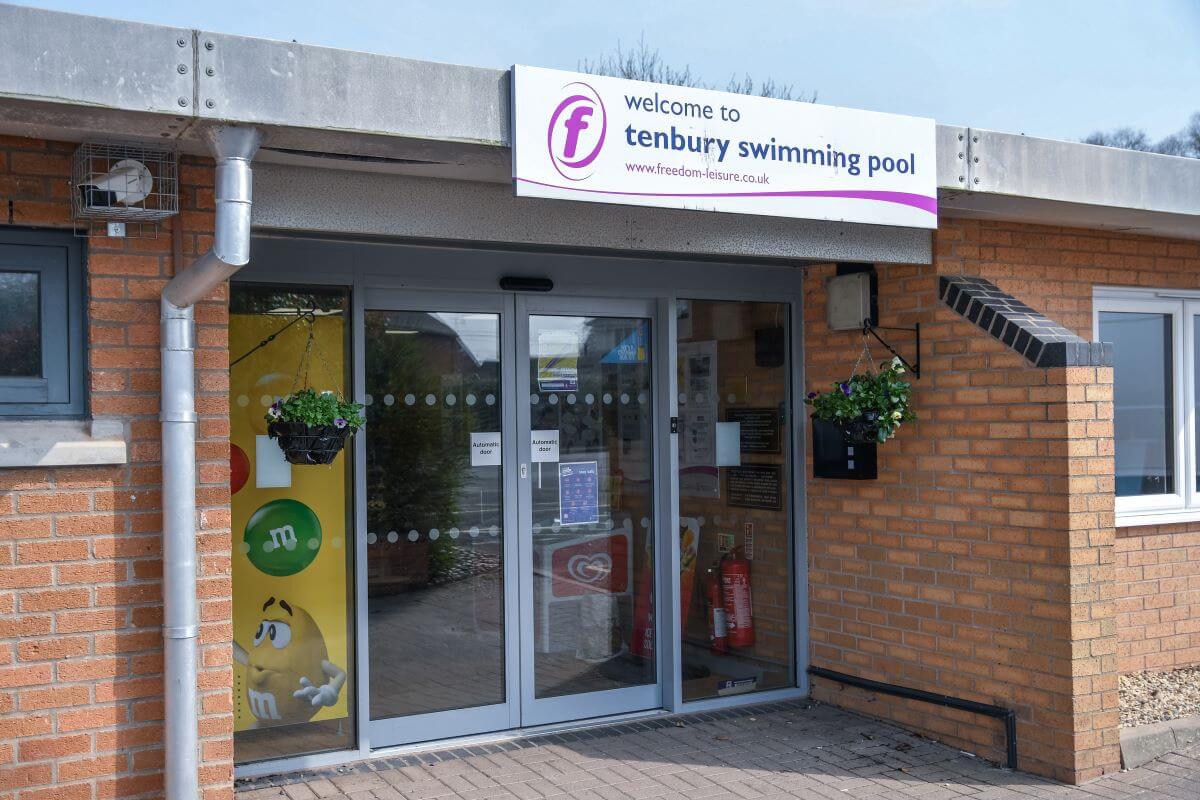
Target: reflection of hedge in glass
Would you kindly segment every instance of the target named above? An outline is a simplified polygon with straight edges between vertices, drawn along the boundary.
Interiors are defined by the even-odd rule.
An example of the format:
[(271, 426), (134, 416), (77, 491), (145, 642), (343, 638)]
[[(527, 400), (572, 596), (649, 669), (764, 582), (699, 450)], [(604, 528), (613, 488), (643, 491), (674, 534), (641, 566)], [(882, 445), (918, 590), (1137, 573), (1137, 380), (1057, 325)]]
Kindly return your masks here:
[[(367, 351), (365, 384), (374, 401), (367, 409), (367, 444), (368, 528), (383, 538), (386, 531), (395, 529), (404, 537), (410, 528), (419, 531), (423, 542), (432, 528), (440, 528), (444, 538), (449, 528), (460, 524), (460, 496), (470, 477), (469, 434), (487, 423), (479, 422), (480, 412), (464, 402), (469, 393), (481, 398), (496, 391), (496, 375), (461, 371), (457, 367), (460, 345), (447, 328), (444, 346), (435, 330), (427, 330), (415, 335), (388, 335), (385, 331), (396, 323), (384, 312), (368, 312), (365, 319)], [(408, 574), (408, 579), (422, 585), (441, 582), (454, 573), (460, 548), (452, 539), (436, 539), (421, 548), (424, 552), (424, 568)], [(445, 374), (454, 374), (456, 402), (451, 411), (444, 404), (447, 388), (441, 384)], [(416, 399), (410, 406), (403, 397), (412, 393)], [(385, 402), (385, 393), (394, 393), (391, 406)], [(431, 407), (425, 399), (431, 395), (437, 399)], [(440, 356), (446, 361), (441, 370), (436, 362)]]
[(36, 377), (41, 375), (41, 353), (38, 274), (29, 272), (0, 272), (0, 377)]

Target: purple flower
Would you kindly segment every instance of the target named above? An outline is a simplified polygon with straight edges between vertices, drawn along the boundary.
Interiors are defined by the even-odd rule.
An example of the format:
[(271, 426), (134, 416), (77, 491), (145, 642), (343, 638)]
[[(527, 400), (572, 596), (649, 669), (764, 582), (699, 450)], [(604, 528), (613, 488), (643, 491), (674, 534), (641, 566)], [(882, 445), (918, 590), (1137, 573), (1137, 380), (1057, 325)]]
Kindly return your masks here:
[(345, 418), (337, 417), (334, 421), (334, 426), (339, 429), (345, 428), (348, 424), (348, 422)]
[(848, 397), (851, 396), (852, 392), (849, 382), (844, 382), (840, 384), (840, 388), (844, 395)]
[(809, 399), (813, 399), (817, 397), (818, 396), (817, 392), (813, 391), (811, 391), (807, 393), (807, 398)]

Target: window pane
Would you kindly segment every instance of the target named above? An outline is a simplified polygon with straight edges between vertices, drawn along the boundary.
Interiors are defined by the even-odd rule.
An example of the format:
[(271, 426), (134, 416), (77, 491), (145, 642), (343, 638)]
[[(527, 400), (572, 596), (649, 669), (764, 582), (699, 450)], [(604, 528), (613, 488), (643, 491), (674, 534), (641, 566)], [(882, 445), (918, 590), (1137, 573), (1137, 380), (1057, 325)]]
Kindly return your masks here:
[(0, 272), (0, 377), (41, 377), (42, 360), (39, 315), (39, 277), (37, 272)]
[[(499, 443), (502, 421), (500, 316), (494, 313), (366, 310), (365, 318), (366, 460), (366, 534), (370, 718), (379, 719), (502, 703), (505, 699), (503, 546), (504, 542), (503, 470)], [(491, 446), (471, 445), (484, 440), (497, 443)]]
[(789, 395), (788, 305), (782, 303), (692, 300), (680, 302), (677, 322), (678, 342), (680, 584), (682, 622), (681, 661), (684, 701), (793, 686), (792, 538), (789, 512), (791, 473), (787, 407)]
[(1172, 383), (1172, 316), (1167, 314), (1120, 312), (1101, 312), (1100, 317), (1100, 340), (1114, 344), (1114, 396), (1116, 496), (1128, 496), (1170, 494), (1175, 492), (1174, 459), (1174, 417)]
[(350, 450), (341, 452), (329, 466), (300, 466), (287, 463), (277, 442), (268, 438), (264, 416), (269, 403), (291, 391), (302, 357), (309, 345), (309, 323), (297, 317), (299, 310), (315, 310), (309, 378), (313, 389), (345, 392), (349, 384), (347, 293), (337, 289), (285, 289), (232, 285), (229, 328), (230, 368), (230, 468), (233, 544), (232, 552), (234, 669), (234, 757), (238, 764), (353, 746), (355, 695), (353, 655), (351, 541), (348, 537)]
[[(1199, 425), (1200, 423), (1200, 316), (1194, 316), (1193, 321), (1193, 353), (1194, 363), (1193, 372), (1194, 376), (1193, 399), (1194, 411)], [(1197, 435), (1195, 443), (1196, 453), (1196, 479), (1195, 487), (1200, 490), (1200, 435)]]
[(557, 456), (537, 454), (530, 466), (531, 534), (533, 543), (533, 608), (535, 697), (541, 698), (622, 688), (656, 682), (653, 654), (652, 602), (654, 590), (652, 334), (648, 320), (635, 318), (531, 315), (528, 322), (531, 347), (527, 384), (532, 438), (557, 442)]

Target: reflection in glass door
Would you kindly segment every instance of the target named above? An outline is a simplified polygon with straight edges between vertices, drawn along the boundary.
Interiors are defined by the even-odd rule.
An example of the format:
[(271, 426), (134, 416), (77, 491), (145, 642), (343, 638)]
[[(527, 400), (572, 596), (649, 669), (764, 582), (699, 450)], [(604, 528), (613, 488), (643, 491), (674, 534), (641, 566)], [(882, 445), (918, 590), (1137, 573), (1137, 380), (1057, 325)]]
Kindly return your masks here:
[(370, 718), (385, 721), (373, 728), (373, 746), (509, 727), (506, 684), (503, 461), (501, 447), (503, 388), (501, 313), (369, 309), (364, 312), (366, 528), (365, 532)]
[(520, 535), (522, 574), (533, 578), (522, 583), (522, 722), (525, 726), (659, 706), (653, 627), (654, 562), (654, 405), (649, 311), (641, 315), (614, 310), (614, 316), (584, 315), (595, 305), (578, 301), (572, 306), (529, 300), (518, 307), (528, 311), (527, 326), (519, 326), (518, 360), (523, 361), (521, 425)]

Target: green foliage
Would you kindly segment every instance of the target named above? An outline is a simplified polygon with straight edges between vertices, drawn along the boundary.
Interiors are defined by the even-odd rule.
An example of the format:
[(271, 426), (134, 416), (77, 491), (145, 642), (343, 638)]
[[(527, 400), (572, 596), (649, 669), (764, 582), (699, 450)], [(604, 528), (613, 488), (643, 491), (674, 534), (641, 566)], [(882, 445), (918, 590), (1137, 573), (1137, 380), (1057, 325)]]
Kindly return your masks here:
[(820, 420), (844, 426), (865, 421), (869, 436), (881, 443), (892, 437), (903, 422), (916, 419), (910, 407), (910, 384), (902, 379), (905, 369), (899, 358), (893, 358), (876, 373), (854, 375), (848, 381), (836, 383), (833, 389), (824, 393), (810, 392), (804, 402), (813, 407), (815, 415)]
[(341, 429), (348, 428), (353, 432), (363, 425), (362, 404), (346, 402), (331, 391), (317, 392), (309, 387), (274, 402), (265, 415), (268, 422), (290, 422), (301, 423), (311, 426), (329, 426)]

